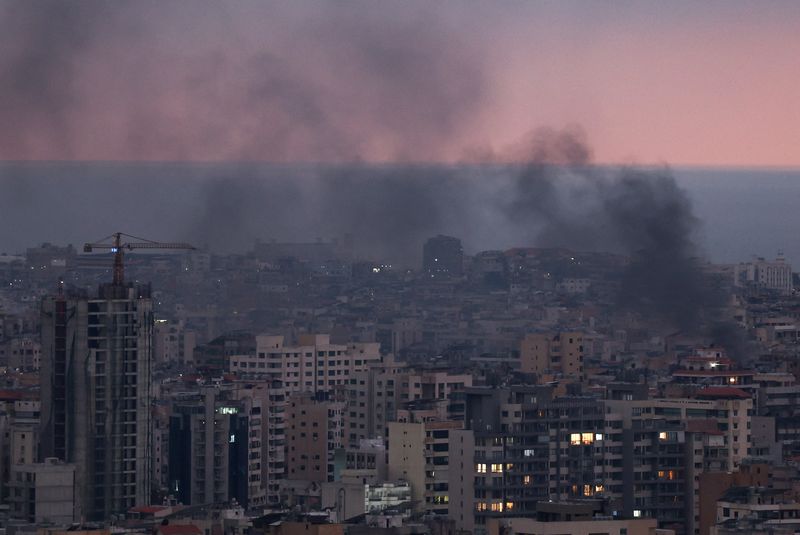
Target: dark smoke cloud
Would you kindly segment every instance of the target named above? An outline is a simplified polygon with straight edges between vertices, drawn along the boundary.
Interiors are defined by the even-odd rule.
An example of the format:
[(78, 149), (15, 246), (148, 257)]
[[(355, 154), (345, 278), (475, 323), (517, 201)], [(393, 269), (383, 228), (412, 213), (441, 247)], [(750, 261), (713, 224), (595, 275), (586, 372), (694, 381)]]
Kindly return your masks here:
[[(444, 16), (443, 10), (424, 4), (359, 2), (324, 4), (299, 2), (277, 11), (273, 5), (206, 2), (166, 2), (76, 2), (11, 0), (0, 5), (0, 159), (72, 158), (297, 161), (435, 161), (455, 147), (481, 114), (489, 92), (483, 51)], [(190, 171), (192, 185), (132, 177), (84, 182), (85, 192), (69, 191), (93, 218), (91, 224), (121, 224), (125, 206), (133, 228), (108, 228), (90, 237), (120, 230), (148, 236), (138, 208), (148, 202), (158, 207), (170, 230), (215, 249), (243, 249), (256, 238), (305, 239), (353, 234), (360, 254), (416, 266), (423, 239), (440, 232), (460, 236), (474, 249), (528, 244), (620, 252), (633, 258), (623, 283), (622, 304), (644, 313), (654, 312), (678, 328), (690, 328), (713, 316), (718, 297), (704, 289), (694, 237), (697, 223), (690, 203), (667, 170), (607, 169), (591, 165), (591, 152), (580, 129), (540, 130), (497, 154), (487, 149), (475, 152), (496, 165), (470, 166), (415, 165), (315, 167), (303, 169), (240, 165)], [(63, 185), (46, 178), (43, 189), (19, 181), (20, 169), (5, 167), (2, 178), (15, 210), (31, 212), (25, 204), (43, 198), (63, 203)], [(74, 216), (60, 209), (46, 225), (62, 227)]]
[(484, 57), (478, 44), (449, 19), (446, 9), (425, 3), (365, 2), (296, 2), (281, 4), (254, 2), (105, 1), (89, 0), (79, 2), (10, 0), (0, 5), (0, 159), (41, 159), (325, 161), (391, 160), (438, 161), (466, 131), (485, 103), (488, 88)]
[(82, 104), (75, 92), (77, 63), (85, 52), (92, 47), (99, 30), (96, 23), (105, 15), (105, 4), (89, 0), (85, 2), (4, 2), (0, 7), (0, 124), (0, 159), (24, 159), (41, 144), (51, 145), (57, 152), (68, 154), (72, 151), (73, 124)]
[(524, 166), (515, 182), (515, 194), (509, 205), (509, 218), (513, 224), (535, 229), (535, 243), (550, 247), (564, 247), (576, 250), (610, 251), (627, 255), (630, 261), (623, 275), (619, 304), (624, 308), (661, 319), (672, 327), (696, 334), (706, 334), (713, 340), (725, 346), (738, 358), (742, 345), (740, 328), (722, 318), (723, 295), (709, 283), (702, 270), (701, 253), (695, 241), (699, 223), (687, 194), (678, 185), (668, 169), (648, 170), (629, 168), (610, 169), (590, 165), (590, 150), (580, 130), (569, 129), (562, 131), (540, 130), (531, 136), (531, 163)]
[(477, 180), (470, 177), (467, 169), (453, 166), (408, 164), (377, 165), (350, 164), (335, 166), (277, 166), (239, 165), (202, 179), (194, 217), (190, 217), (183, 236), (213, 249), (227, 251), (248, 249), (256, 239), (298, 240), (339, 239), (351, 234), (355, 239), (355, 253), (361, 258), (390, 261), (410, 268), (417, 265), (424, 239), (443, 231), (478, 238), (486, 220), (476, 208), (482, 203), (478, 196), (484, 189)]
[[(162, 240), (187, 240), (215, 251), (245, 251), (258, 239), (313, 241), (353, 235), (357, 257), (390, 262), (407, 267), (418, 267), (423, 240), (440, 232), (460, 237), (468, 251), (530, 245), (622, 253), (631, 259), (622, 279), (621, 306), (681, 330), (706, 335), (737, 355), (743, 347), (739, 328), (720, 319), (721, 298), (704, 277), (695, 238), (699, 222), (684, 191), (678, 187), (668, 169), (648, 170), (594, 166), (581, 157), (576, 164), (548, 162), (570, 162), (564, 153), (536, 147), (536, 160), (526, 165), (394, 165), (282, 166), (253, 164), (205, 165), (81, 165), (34, 167), (28, 165), (0, 166), (0, 179), (6, 193), (0, 200), (2, 211), (25, 228), (40, 228), (39, 236), (58, 242), (53, 233), (71, 230), (70, 239), (78, 243), (117, 229)], [(19, 185), (16, 203), (4, 188)], [(551, 148), (572, 144), (549, 143)]]

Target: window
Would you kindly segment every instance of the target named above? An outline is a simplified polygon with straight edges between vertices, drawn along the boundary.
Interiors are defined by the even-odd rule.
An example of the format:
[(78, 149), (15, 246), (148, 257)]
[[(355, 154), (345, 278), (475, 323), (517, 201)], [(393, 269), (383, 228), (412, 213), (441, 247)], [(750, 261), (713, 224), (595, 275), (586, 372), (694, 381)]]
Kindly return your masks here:
[(591, 433), (572, 433), (570, 436), (570, 444), (574, 446), (581, 445), (589, 445), (593, 444), (595, 435)]

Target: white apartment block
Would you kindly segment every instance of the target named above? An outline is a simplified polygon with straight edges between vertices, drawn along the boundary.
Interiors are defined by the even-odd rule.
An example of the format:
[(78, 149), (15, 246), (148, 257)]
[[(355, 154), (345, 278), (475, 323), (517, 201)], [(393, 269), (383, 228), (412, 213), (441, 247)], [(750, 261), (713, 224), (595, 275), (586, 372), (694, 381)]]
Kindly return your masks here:
[(748, 263), (742, 263), (735, 266), (734, 277), (734, 284), (741, 287), (752, 284), (764, 289), (776, 290), (782, 293), (789, 294), (793, 291), (793, 278), (791, 265), (786, 261), (782, 254), (779, 254), (775, 261), (768, 261), (758, 256)]
[(229, 369), (232, 373), (262, 375), (271, 380), (280, 380), (286, 393), (328, 391), (338, 386), (349, 384), (349, 379), (353, 374), (366, 371), (371, 363), (380, 362), (380, 345), (376, 343), (353, 343), (345, 345), (331, 344), (329, 335), (300, 335), (297, 346), (287, 346), (282, 335), (260, 335), (256, 337), (256, 353), (251, 355), (235, 355), (230, 357)]

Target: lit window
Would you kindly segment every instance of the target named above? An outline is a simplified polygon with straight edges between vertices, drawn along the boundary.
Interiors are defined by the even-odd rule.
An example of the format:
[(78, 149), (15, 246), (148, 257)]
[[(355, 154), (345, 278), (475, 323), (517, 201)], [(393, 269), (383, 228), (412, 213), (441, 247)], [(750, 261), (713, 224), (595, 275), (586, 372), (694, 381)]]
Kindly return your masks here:
[(603, 440), (603, 435), (600, 433), (596, 433), (595, 435), (595, 439), (596, 441), (600, 441)]
[(506, 511), (510, 511), (513, 510), (514, 506), (514, 503), (510, 501), (505, 503), (505, 507)]
[(476, 472), (479, 473), (486, 473), (487, 471), (487, 465), (484, 463), (478, 463), (476, 466)]
[(581, 438), (582, 436), (582, 444), (585, 445), (591, 445), (593, 442), (593, 433), (582, 433)]
[(640, 510), (634, 510), (633, 512), (633, 516), (636, 518), (638, 518), (642, 517), (642, 511)]
[(491, 472), (494, 473), (502, 473), (503, 471), (503, 465), (501, 464), (491, 464)]
[(580, 445), (581, 439), (581, 434), (579, 433), (574, 433), (570, 435), (570, 444), (573, 445)]
[(602, 484), (597, 484), (596, 486), (595, 484), (595, 489), (594, 489), (596, 493), (600, 493), (604, 492), (604, 485)]
[(529, 475), (525, 475), (523, 478), (523, 484), (525, 485), (529, 485), (531, 482), (531, 476)]
[(592, 494), (592, 489), (591, 485), (587, 484), (586, 483), (583, 487), (583, 495), (586, 496), (591, 496)]

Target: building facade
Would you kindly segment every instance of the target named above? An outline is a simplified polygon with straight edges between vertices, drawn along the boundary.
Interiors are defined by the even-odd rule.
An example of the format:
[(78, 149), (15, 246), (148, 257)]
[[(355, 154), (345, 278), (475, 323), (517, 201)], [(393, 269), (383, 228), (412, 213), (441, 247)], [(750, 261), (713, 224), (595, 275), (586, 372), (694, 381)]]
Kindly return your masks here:
[(149, 288), (108, 284), (100, 287), (97, 298), (77, 294), (46, 297), (41, 304), (42, 339), (41, 387), (42, 407), (41, 456), (54, 457), (75, 465), (77, 515), (93, 520), (103, 520), (150, 500), (150, 480), (152, 472), (150, 464), (151, 374), (153, 317)]

